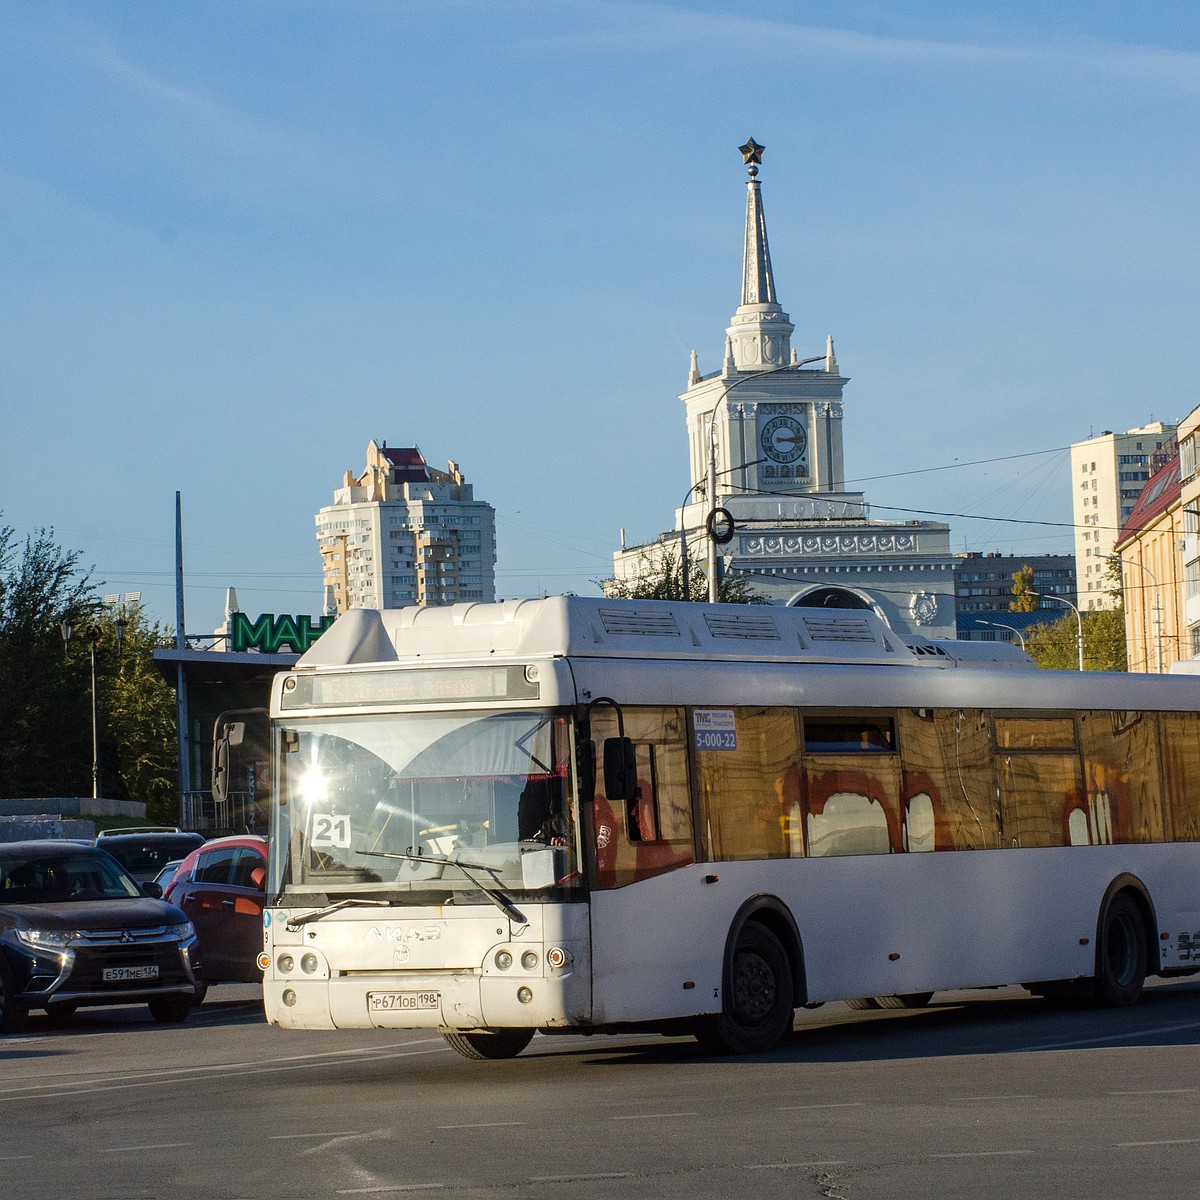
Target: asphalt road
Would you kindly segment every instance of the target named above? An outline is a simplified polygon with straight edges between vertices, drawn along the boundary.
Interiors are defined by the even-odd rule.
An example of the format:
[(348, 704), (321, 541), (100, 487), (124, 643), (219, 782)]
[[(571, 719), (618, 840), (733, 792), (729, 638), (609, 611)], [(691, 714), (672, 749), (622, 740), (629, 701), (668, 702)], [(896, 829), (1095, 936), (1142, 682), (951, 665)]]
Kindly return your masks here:
[(0, 1196), (17, 1198), (326, 1197), (435, 1192), (447, 1197), (782, 1197), (826, 1197), (832, 1200), (1155, 1197), (1193, 1200), (1200, 1192), (1200, 981), (1153, 985), (1140, 1005), (1123, 1011), (1055, 1009), (1016, 990), (941, 995), (925, 1010), (863, 1013), (832, 1005), (800, 1015), (794, 1035), (776, 1053), (743, 1059), (706, 1057), (690, 1039), (538, 1037), (518, 1059), (468, 1063), (427, 1032), (288, 1033), (265, 1026), (254, 988), (222, 984), (184, 1027), (155, 1026), (144, 1008), (84, 1010), (67, 1023), (34, 1017), (28, 1035), (0, 1040)]

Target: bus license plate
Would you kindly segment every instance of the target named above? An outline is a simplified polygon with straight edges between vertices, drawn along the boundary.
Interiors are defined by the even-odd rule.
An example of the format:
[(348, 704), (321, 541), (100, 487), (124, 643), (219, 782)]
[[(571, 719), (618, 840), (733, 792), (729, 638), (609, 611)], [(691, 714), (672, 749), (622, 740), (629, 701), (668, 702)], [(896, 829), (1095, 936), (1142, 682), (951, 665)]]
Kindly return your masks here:
[(436, 1010), (440, 1008), (440, 993), (436, 991), (400, 991), (396, 992), (368, 992), (368, 1008), (373, 1011), (419, 1011)]
[(102, 969), (102, 982), (117, 982), (156, 979), (159, 975), (159, 967), (154, 965), (135, 967), (114, 967)]

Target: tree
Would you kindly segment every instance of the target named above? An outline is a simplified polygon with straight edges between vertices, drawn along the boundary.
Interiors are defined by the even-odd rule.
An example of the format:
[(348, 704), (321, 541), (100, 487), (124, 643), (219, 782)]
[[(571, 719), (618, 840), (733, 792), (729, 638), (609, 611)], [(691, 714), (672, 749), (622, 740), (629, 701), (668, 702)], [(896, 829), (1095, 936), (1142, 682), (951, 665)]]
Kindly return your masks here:
[(1032, 612), (1038, 609), (1038, 598), (1034, 593), (1034, 572), (1030, 565), (1026, 564), (1013, 574), (1013, 583), (1011, 591), (1014, 598), (1009, 604), (1009, 611), (1016, 612)]
[[(53, 530), (38, 530), (20, 543), (12, 527), (0, 525), (0, 796), (47, 796), (89, 794), (81, 790), (90, 775), (90, 714), (86, 679), (70, 661), (65, 663), (60, 623), (67, 616), (79, 623), (95, 610), (96, 598), (86, 573), (80, 570), (78, 553), (62, 551), (53, 539)], [(81, 778), (76, 769), (80, 762), (89, 764)]]
[[(630, 579), (611, 578), (597, 583), (609, 597), (704, 602), (708, 601), (708, 580), (704, 569), (696, 562), (689, 562), (685, 587), (678, 552), (671, 544), (659, 545), (656, 553), (643, 553), (639, 560), (637, 577)], [(721, 580), (718, 591), (718, 601), (729, 603), (768, 604), (769, 600), (750, 586), (745, 579), (734, 573), (726, 572)]]
[(169, 631), (147, 620), (140, 603), (123, 611), (127, 622), (124, 639), (108, 681), (108, 714), (114, 742), (118, 785), (127, 797), (147, 804), (147, 815), (157, 821), (174, 823), (178, 813), (177, 734), (174, 691), (160, 675), (153, 661), (153, 649), (174, 643)]
[[(155, 819), (174, 819), (179, 799), (175, 775), (176, 736), (172, 691), (153, 667), (152, 648), (171, 643), (168, 633), (147, 621), (139, 605), (128, 611), (124, 645), (118, 648), (114, 613), (102, 605), (76, 553), (60, 549), (51, 530), (38, 530), (20, 543), (11, 527), (0, 525), (0, 797), (67, 797), (91, 795), (92, 744), (91, 645), (85, 631), (93, 625), (100, 632), (96, 644), (96, 710), (101, 789), (104, 796), (145, 801)], [(70, 643), (64, 644), (61, 626), (67, 619), (75, 629)]]
[[(1126, 645), (1123, 609), (1117, 608), (1083, 613), (1084, 665), (1086, 670), (1126, 671)], [(1025, 636), (1025, 650), (1043, 669), (1078, 670), (1078, 624), (1074, 613), (1068, 612), (1060, 619), (1030, 627)]]

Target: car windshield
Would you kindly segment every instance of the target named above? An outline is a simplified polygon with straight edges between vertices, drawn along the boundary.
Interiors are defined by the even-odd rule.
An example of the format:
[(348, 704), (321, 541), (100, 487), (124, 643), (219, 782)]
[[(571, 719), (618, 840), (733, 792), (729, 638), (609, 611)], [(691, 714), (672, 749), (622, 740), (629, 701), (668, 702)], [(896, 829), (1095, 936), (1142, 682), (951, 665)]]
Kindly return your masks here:
[(103, 854), (81, 847), (77, 849), (15, 850), (0, 848), (0, 905), (53, 903), (58, 901), (130, 898), (141, 895), (135, 883), (118, 865)]
[(566, 717), (528, 710), (519, 712), (417, 713), (321, 718), (281, 725), (276, 733), (281, 778), (277, 784), (271, 888), (380, 897), (396, 903), (446, 902), (448, 893), (472, 893), (463, 902), (478, 903), (480, 890), (508, 895), (575, 887), (579, 885), (577, 832), (571, 809), (570, 725)]

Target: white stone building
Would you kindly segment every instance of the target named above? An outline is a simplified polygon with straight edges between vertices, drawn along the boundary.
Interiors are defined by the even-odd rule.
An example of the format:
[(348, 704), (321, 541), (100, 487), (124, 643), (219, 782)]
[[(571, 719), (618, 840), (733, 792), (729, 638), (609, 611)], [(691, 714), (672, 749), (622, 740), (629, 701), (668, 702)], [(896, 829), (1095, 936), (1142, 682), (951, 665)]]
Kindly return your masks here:
[(495, 511), (488, 503), (475, 499), (457, 464), (451, 461), (445, 473), (428, 466), (417, 447), (388, 448), (387, 443), (370, 441), (366, 468), (358, 477), (348, 470), (331, 503), (316, 515), (316, 533), (326, 588), (332, 588), (338, 615), (353, 607), (382, 609), (414, 605), (443, 605), (463, 601), (495, 601)]
[(733, 517), (734, 537), (719, 550), (721, 571), (735, 573), (775, 604), (871, 608), (897, 631), (949, 638), (955, 637), (954, 568), (947, 524), (917, 521), (894, 522), (869, 519), (863, 492), (846, 491), (843, 451), (843, 389), (848, 379), (840, 373), (830, 337), (823, 354), (801, 360), (790, 344), (794, 326), (777, 301), (758, 175), (762, 149), (752, 139), (741, 149), (748, 169), (742, 298), (727, 329), (721, 369), (702, 375), (693, 350), (687, 390), (680, 396), (686, 412), (691, 488), (683, 506), (676, 511), (675, 530), (650, 543), (622, 547), (614, 556), (614, 578), (632, 580), (685, 547), (690, 561), (707, 558), (710, 546), (704, 523), (714, 506)]
[(1077, 580), (1080, 609), (1087, 610), (1110, 609), (1115, 603), (1109, 565), (1120, 530), (1131, 513), (1146, 481), (1173, 456), (1176, 426), (1159, 421), (1119, 434), (1107, 431), (1071, 446), (1071, 475)]

